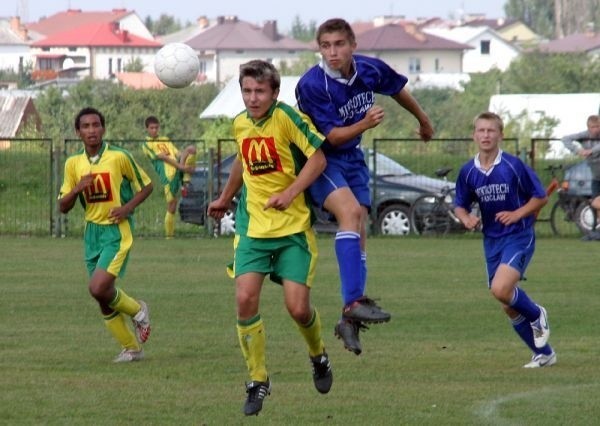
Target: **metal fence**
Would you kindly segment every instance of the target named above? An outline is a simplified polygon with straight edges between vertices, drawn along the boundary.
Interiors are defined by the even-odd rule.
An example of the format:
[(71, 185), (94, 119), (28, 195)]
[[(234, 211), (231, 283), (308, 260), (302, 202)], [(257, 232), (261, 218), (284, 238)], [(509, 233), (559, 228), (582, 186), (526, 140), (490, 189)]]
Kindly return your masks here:
[[(82, 147), (81, 140), (68, 139), (55, 144), (49, 139), (5, 139), (0, 142), (0, 235), (10, 235), (81, 236), (83, 231), (83, 214), (78, 206), (68, 215), (59, 214), (56, 200), (62, 179), (65, 158)], [(376, 153), (381, 153), (403, 165), (415, 174), (434, 177), (435, 170), (444, 167), (453, 168), (447, 180), (454, 181), (461, 165), (475, 154), (476, 147), (471, 138), (436, 139), (426, 143), (416, 139), (381, 138), (373, 140), (371, 149)], [(150, 162), (142, 152), (142, 140), (133, 141), (112, 140), (108, 142), (128, 149), (152, 178), (156, 188), (153, 193), (135, 212), (136, 235), (161, 238), (164, 234), (163, 222), (166, 209), (162, 188)], [(532, 139), (529, 146), (519, 146), (517, 139), (504, 139), (503, 150), (519, 156), (534, 168), (546, 186), (552, 177), (546, 166), (552, 164), (560, 164), (566, 167), (581, 160), (573, 156), (554, 155), (560, 141), (556, 139)], [(236, 151), (235, 141), (231, 139), (219, 139), (216, 151), (208, 150), (205, 140), (172, 140), (179, 149), (191, 143), (197, 146), (199, 163), (212, 171), (217, 169), (220, 161)], [(176, 237), (198, 237), (212, 235), (212, 230), (178, 221), (176, 225)], [(207, 189), (208, 197), (220, 192), (225, 182), (218, 181), (215, 188)], [(547, 221), (549, 208), (540, 215), (540, 223)], [(376, 170), (376, 174), (385, 174), (386, 170)]]
[[(48, 139), (5, 139), (0, 142), (0, 235), (45, 236), (79, 236), (83, 235), (84, 216), (78, 203), (68, 215), (60, 214), (56, 200), (62, 180), (65, 159), (83, 146), (79, 139), (67, 139), (57, 144)], [(106, 142), (122, 147), (130, 151), (136, 160), (152, 179), (155, 188), (153, 193), (135, 212), (135, 223), (136, 235), (152, 237), (164, 235), (164, 218), (166, 210), (166, 204), (161, 184), (150, 162), (142, 151), (143, 140), (106, 140)], [(199, 164), (208, 163), (205, 140), (170, 140), (180, 149), (191, 143), (197, 147)], [(176, 235), (189, 237), (206, 235), (204, 227), (179, 222), (176, 226)]]

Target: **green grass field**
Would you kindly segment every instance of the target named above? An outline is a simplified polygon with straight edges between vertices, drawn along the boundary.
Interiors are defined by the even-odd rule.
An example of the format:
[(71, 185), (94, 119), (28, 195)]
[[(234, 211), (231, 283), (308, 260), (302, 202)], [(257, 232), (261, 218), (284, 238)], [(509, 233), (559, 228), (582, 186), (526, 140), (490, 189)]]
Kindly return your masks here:
[(234, 284), (223, 271), (231, 256), (231, 239), (137, 239), (126, 278), (119, 282), (131, 295), (149, 302), (153, 327), (144, 362), (118, 366), (110, 362), (119, 350), (104, 327), (96, 305), (87, 292), (81, 239), (23, 239), (2, 237), (0, 248), (0, 424), (15, 425), (129, 425), (227, 425), (250, 424), (293, 425), (590, 425), (600, 419), (600, 368), (598, 362), (598, 314), (600, 310), (597, 264), (600, 245), (565, 239), (541, 239), (524, 286), (533, 298), (547, 307), (552, 331), (551, 341), (558, 355), (558, 363), (551, 368), (523, 370), (530, 355), (485, 287), (481, 243), (478, 238), (430, 239), (404, 238), (373, 238), (369, 240), (369, 294), (394, 315), (390, 323), (372, 326), (362, 337), (363, 354), (358, 357), (346, 351), (332, 333), (341, 306), (332, 240), (327, 236), (319, 240), (321, 253), (312, 299), (322, 315), (325, 342), (335, 371), (332, 392), (322, 396), (314, 389), (305, 345), (283, 306), (280, 287), (266, 282), (260, 310), (267, 328), (267, 361), (274, 388), (259, 417), (245, 418), (241, 411), (245, 396), (246, 371), (235, 333)]

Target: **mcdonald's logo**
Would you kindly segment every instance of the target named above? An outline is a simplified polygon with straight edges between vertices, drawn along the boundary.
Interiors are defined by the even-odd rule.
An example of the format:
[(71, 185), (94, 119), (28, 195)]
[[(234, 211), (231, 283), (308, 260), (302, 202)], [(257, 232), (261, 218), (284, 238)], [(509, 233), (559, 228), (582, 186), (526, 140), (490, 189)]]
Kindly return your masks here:
[(90, 203), (109, 202), (113, 200), (113, 196), (111, 188), (110, 175), (109, 173), (100, 173), (96, 174), (92, 174), (93, 178), (92, 185), (85, 189), (85, 194), (86, 202)]
[(248, 172), (252, 175), (258, 175), (270, 173), (277, 171), (282, 171), (281, 162), (275, 146), (275, 142), (273, 137), (265, 138), (261, 137), (255, 138), (247, 138), (242, 141), (242, 154), (246, 164)]

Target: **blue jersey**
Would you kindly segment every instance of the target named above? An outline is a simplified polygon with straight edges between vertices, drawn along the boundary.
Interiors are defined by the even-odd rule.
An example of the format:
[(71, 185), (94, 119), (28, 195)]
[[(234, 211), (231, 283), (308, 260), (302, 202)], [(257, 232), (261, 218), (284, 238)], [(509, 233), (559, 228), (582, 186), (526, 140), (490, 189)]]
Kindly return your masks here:
[(494, 219), (497, 212), (504, 211), (513, 211), (523, 206), (532, 198), (544, 198), (546, 194), (545, 190), (535, 172), (518, 158), (505, 152), (500, 151), (491, 170), (483, 171), (480, 167), (478, 156), (466, 163), (461, 169), (457, 179), (455, 205), (469, 210), (473, 202), (477, 202), (480, 206), (483, 227), (482, 231), (486, 237), (496, 238), (521, 232), (533, 226), (535, 219), (533, 214), (520, 220), (519, 222), (506, 226)]
[[(320, 133), (327, 136), (334, 127), (345, 127), (356, 123), (365, 117), (366, 113), (375, 103), (375, 93), (391, 96), (400, 92), (407, 83), (407, 78), (399, 74), (384, 62), (376, 58), (357, 55), (353, 55), (355, 73), (349, 80), (341, 77), (339, 73), (331, 69), (323, 62), (311, 68), (302, 76), (296, 88), (296, 95), (299, 109), (310, 117)], [(361, 143), (362, 134), (334, 149), (327, 141), (322, 146), (323, 151), (328, 155), (335, 150), (346, 150), (357, 147)]]

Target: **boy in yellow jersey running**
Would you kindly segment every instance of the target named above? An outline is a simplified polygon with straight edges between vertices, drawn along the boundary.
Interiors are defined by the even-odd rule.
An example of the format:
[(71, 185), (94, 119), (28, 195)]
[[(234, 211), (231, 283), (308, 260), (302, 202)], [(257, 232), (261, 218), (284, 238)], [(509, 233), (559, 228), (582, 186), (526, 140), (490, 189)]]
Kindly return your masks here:
[(195, 169), (196, 157), (196, 147), (192, 145), (187, 146), (184, 150), (180, 152), (167, 136), (159, 136), (160, 128), (160, 121), (154, 116), (150, 116), (145, 119), (145, 124), (148, 135), (143, 146), (143, 150), (146, 156), (150, 159), (164, 189), (164, 193), (167, 204), (167, 210), (164, 223), (165, 231), (165, 236), (168, 240), (174, 237), (175, 225), (175, 216), (177, 205), (179, 192), (183, 183), (184, 186), (190, 182), (191, 176)]
[(238, 150), (229, 178), (220, 197), (208, 206), (208, 215), (220, 220), (230, 207), (233, 197), (242, 189), (236, 212), (236, 235), (234, 241), (235, 257), (232, 272), (236, 282), (237, 332), (250, 377), (250, 382), (246, 383), (247, 398), (243, 410), (246, 415), (259, 414), (265, 397), (270, 394), (271, 386), (265, 363), (265, 328), (259, 312), (260, 293), (265, 276), (269, 273), (272, 280), (282, 284), (285, 305), (290, 315), (296, 323), (308, 347), (309, 356), (312, 364), (314, 385), (321, 394), (330, 391), (333, 379), (330, 362), (323, 343), (319, 313), (310, 305), (310, 294), (317, 254), (316, 240), (312, 227), (312, 210), (304, 192), (326, 167), (326, 160), (320, 148), (324, 138), (314, 127), (308, 118), (297, 110), (277, 100), (280, 86), (280, 77), (273, 65), (261, 60), (254, 60), (240, 66), (239, 80), (243, 99), (246, 109), (234, 119), (233, 128)]
[[(113, 362), (128, 362), (141, 360), (144, 355), (141, 345), (148, 339), (150, 332), (149, 310), (146, 304), (129, 296), (120, 288), (115, 286), (116, 277), (124, 275), (133, 239), (132, 233), (134, 209), (150, 195), (153, 188), (150, 178), (137, 164), (128, 151), (104, 143), (105, 119), (99, 111), (93, 108), (83, 108), (74, 119), (76, 132), (83, 142), (84, 148), (65, 161), (64, 176), (59, 196), (60, 213), (68, 213), (78, 199), (84, 208), (86, 224), (84, 234), (85, 260), (90, 280), (87, 288), (98, 303), (108, 329), (123, 349)], [(126, 318), (131, 318), (135, 329), (135, 335), (126, 322)]]

